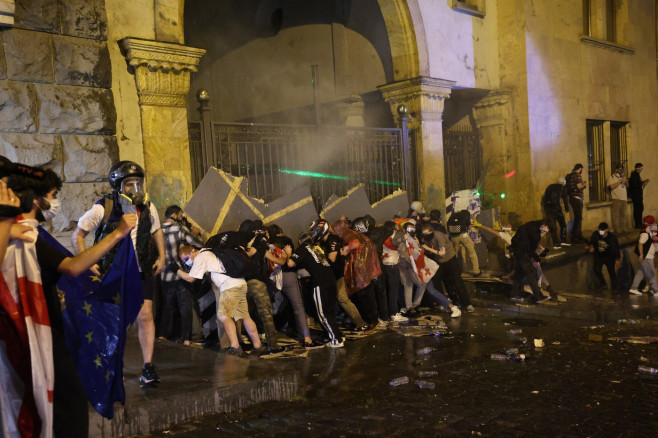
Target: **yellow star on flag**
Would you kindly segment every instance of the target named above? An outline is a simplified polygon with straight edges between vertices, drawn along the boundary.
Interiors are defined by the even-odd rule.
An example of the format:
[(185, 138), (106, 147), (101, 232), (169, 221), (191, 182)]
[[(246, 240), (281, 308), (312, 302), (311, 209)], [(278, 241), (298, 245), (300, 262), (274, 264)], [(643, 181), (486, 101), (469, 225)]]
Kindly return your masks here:
[(87, 338), (89, 345), (92, 341), (92, 336), (94, 332), (92, 331), (88, 332), (85, 336)]
[(93, 275), (89, 276), (90, 279), (95, 282), (101, 282), (101, 280), (99, 276), (95, 275)]
[(110, 370), (108, 370), (105, 377), (106, 381), (106, 383), (109, 383), (111, 373)]
[(86, 315), (89, 316), (91, 312), (92, 314), (91, 307), (91, 303), (87, 303), (85, 300), (85, 306), (81, 307), (86, 311)]
[(117, 293), (117, 295), (113, 297), (114, 303), (117, 305), (121, 304), (120, 303), (120, 293)]
[(94, 363), (95, 365), (96, 363), (96, 368), (102, 366), (101, 358), (100, 355), (97, 355), (95, 360)]

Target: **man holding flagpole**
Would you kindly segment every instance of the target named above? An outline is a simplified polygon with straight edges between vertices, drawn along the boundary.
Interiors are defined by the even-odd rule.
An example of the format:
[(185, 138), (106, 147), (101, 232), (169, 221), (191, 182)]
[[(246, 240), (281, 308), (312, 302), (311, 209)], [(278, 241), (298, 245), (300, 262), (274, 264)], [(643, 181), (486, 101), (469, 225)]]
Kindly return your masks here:
[[(138, 335), (144, 362), (140, 379), (141, 385), (155, 385), (161, 381), (152, 362), (155, 339), (155, 329), (153, 313), (153, 303), (155, 284), (154, 277), (158, 276), (165, 266), (166, 253), (163, 233), (157, 211), (148, 198), (144, 183), (145, 172), (141, 166), (131, 161), (120, 161), (110, 168), (109, 181), (114, 191), (99, 200), (79, 219), (77, 228), (72, 235), (73, 247), (79, 252), (86, 249), (85, 237), (91, 232), (95, 232), (95, 243), (118, 227), (119, 220), (124, 213), (136, 213), (139, 219), (136, 228), (130, 232), (139, 265), (144, 302), (137, 318)], [(114, 261), (115, 251), (110, 251), (100, 262), (100, 266), (93, 268), (100, 274), (107, 273)]]

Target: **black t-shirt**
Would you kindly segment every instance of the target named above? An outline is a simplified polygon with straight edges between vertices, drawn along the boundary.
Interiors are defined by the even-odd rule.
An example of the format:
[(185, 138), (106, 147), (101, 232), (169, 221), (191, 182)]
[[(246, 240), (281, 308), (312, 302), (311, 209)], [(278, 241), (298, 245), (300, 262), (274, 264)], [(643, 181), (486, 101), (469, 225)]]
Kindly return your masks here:
[(607, 236), (601, 236), (597, 229), (592, 235), (590, 243), (594, 248), (594, 254), (599, 257), (619, 259), (621, 256), (617, 237), (609, 231)]
[(298, 267), (306, 269), (310, 274), (313, 284), (316, 285), (335, 283), (336, 279), (330, 264), (323, 250), (317, 245), (314, 246), (302, 245), (293, 252), (291, 259)]
[(333, 233), (329, 233), (326, 240), (322, 244), (322, 248), (327, 256), (332, 253), (333, 252), (337, 252), (335, 263), (331, 261), (328, 257), (327, 258), (334, 272), (335, 278), (338, 279), (344, 277), (345, 261), (345, 257), (341, 255), (340, 250), (344, 245), (341, 239)]
[(40, 237), (37, 237), (35, 244), (37, 259), (41, 272), (41, 279), (47, 306), (51, 327), (61, 331), (63, 330), (63, 325), (61, 307), (56, 286), (61, 275), (57, 270), (58, 267), (67, 256), (51, 246)]

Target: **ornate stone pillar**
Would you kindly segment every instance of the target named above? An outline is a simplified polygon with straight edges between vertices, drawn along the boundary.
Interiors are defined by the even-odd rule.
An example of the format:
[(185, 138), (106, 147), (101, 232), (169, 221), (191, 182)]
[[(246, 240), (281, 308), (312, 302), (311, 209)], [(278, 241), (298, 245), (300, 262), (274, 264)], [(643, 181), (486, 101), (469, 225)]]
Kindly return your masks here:
[(417, 166), (419, 194), (426, 208), (435, 208), (443, 210), (445, 199), (445, 181), (442, 119), (445, 99), (449, 97), (455, 82), (447, 80), (428, 77), (417, 77), (411, 79), (388, 84), (378, 87), (385, 100), (389, 103), (394, 119), (398, 118), (397, 108), (401, 103), (407, 107), (409, 118), (408, 124), (410, 129), (415, 130)]
[(192, 194), (192, 186), (186, 104), (185, 97), (190, 89), (190, 72), (196, 71), (201, 57), (205, 54), (205, 50), (167, 43), (131, 38), (124, 38), (120, 43), (130, 67), (134, 73), (139, 99), (144, 147), (144, 160), (150, 198), (160, 211), (172, 204), (185, 205)]
[(505, 199), (501, 200), (499, 196), (495, 197), (494, 204), (502, 207), (514, 204), (514, 195), (517, 191), (515, 185), (518, 179), (513, 177), (512, 171), (517, 171), (518, 165), (518, 152), (513, 149), (514, 142), (512, 138), (513, 130), (508, 128), (511, 118), (511, 102), (512, 94), (510, 90), (503, 89), (493, 91), (474, 105), (474, 118), (481, 135), (482, 154), (484, 163), (489, 162), (485, 186), (485, 191), (495, 193), (506, 193)]

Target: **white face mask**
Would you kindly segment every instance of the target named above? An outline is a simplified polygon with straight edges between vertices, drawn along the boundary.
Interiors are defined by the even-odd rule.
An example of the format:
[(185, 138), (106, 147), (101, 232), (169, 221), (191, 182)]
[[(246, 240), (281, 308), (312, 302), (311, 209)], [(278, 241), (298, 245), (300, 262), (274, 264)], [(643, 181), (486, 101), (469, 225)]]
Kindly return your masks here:
[(58, 199), (54, 199), (52, 200), (48, 200), (49, 205), (50, 203), (50, 208), (46, 210), (41, 210), (41, 212), (43, 216), (45, 221), (48, 221), (54, 218), (58, 213), (60, 209), (60, 203)]
[(598, 231), (601, 236), (604, 236), (605, 235), (605, 231), (604, 230), (600, 230)]

